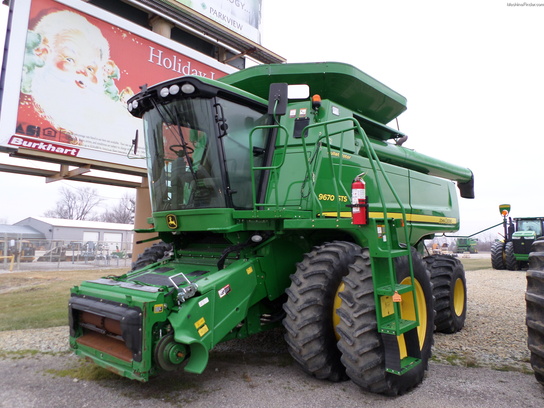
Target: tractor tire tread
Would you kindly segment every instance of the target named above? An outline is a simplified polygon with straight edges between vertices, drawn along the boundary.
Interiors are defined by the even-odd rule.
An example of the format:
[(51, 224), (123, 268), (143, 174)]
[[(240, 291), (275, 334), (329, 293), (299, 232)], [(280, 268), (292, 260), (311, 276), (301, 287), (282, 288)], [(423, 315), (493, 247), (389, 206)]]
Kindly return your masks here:
[[(399, 376), (386, 372), (385, 367), (385, 352), (382, 338), (378, 331), (372, 274), (371, 261), (368, 249), (364, 249), (362, 253), (356, 256), (355, 261), (350, 268), (350, 273), (343, 278), (344, 290), (338, 294), (343, 301), (338, 311), (340, 322), (337, 328), (340, 338), (338, 346), (342, 354), (342, 361), (346, 367), (346, 372), (353, 382), (366, 391), (392, 396), (401, 395), (418, 386), (423, 380), (425, 372), (428, 368), (428, 361), (431, 354), (432, 340), (432, 323), (434, 319), (434, 314), (431, 284), (429, 273), (420, 257), (413, 251), (414, 269), (418, 266), (419, 280), (425, 280), (426, 303), (428, 303), (427, 336), (422, 352), (422, 361), (420, 366), (414, 368), (406, 374)], [(395, 260), (397, 270), (409, 268), (408, 262), (402, 258)]]
[(152, 245), (152, 246), (145, 249), (144, 252), (139, 255), (137, 259), (132, 265), (131, 271), (135, 271), (143, 268), (149, 265), (160, 261), (168, 257), (173, 249), (171, 244), (167, 243), (161, 241)]
[(502, 270), (506, 269), (504, 258), (504, 243), (500, 241), (495, 241), (491, 246), (491, 258), (492, 268), (498, 270)]
[[(466, 281), (464, 269), (460, 260), (450, 255), (433, 255), (424, 258), (428, 269), (430, 270), (433, 289), (433, 293), (435, 300), (435, 331), (448, 334), (456, 333), (463, 328), (466, 318), (466, 301), (467, 297), (466, 290)], [(463, 309), (460, 315), (457, 315), (454, 305), (454, 293), (455, 281), (461, 278), (464, 294), (464, 300)]]
[(532, 251), (529, 256), (529, 268), (526, 274), (527, 279), (526, 304), (526, 321), (528, 336), (527, 344), (531, 355), (530, 360), (537, 381), (544, 386), (544, 261), (544, 238), (540, 238), (532, 244)]
[(340, 353), (336, 345), (336, 339), (332, 322), (333, 308), (333, 300), (343, 275), (347, 274), (349, 265), (361, 248), (352, 242), (334, 241), (313, 248), (309, 253), (305, 254), (303, 260), (297, 264), (297, 272), (291, 276), (291, 286), (286, 289), (287, 299), (283, 307), (286, 315), (282, 322), (286, 330), (285, 338), (290, 354), (305, 372), (317, 378), (336, 382), (347, 380), (345, 369), (340, 360)]

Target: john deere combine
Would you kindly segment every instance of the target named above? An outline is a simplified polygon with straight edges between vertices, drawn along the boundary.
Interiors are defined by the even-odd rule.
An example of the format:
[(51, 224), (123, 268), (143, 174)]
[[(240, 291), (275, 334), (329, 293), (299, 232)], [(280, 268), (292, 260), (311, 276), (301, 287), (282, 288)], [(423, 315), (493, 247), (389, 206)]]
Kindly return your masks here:
[[(405, 98), (352, 66), (338, 63), (259, 65), (216, 80), (187, 76), (144, 88), (127, 103), (132, 115), (143, 118), (153, 215), (150, 221), (159, 242), (147, 250), (127, 274), (88, 281), (72, 289), (70, 304), (70, 342), (75, 353), (125, 377), (147, 382), (156, 373), (182, 368), (189, 373), (201, 373), (207, 366), (210, 350), (220, 342), (251, 335), (283, 324), (290, 353), (305, 371), (318, 378), (339, 381), (349, 378), (366, 390), (392, 395), (402, 394), (422, 382), (430, 355), (434, 328), (449, 333), (463, 328), (466, 308), (465, 273), (458, 259), (442, 255), (422, 257), (423, 241), (439, 233), (459, 230), (459, 217), (455, 181), (462, 197), (473, 198), (473, 176), (470, 170), (420, 154), (401, 145), (407, 136), (385, 125), (406, 109)], [(295, 85), (308, 91), (305, 95), (289, 96), (288, 91)]]

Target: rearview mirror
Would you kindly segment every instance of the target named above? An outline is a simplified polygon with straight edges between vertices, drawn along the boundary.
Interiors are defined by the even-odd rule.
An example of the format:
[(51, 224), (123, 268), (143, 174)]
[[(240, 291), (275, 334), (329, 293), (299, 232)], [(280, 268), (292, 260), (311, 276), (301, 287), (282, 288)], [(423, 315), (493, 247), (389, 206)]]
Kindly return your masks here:
[(270, 83), (269, 95), (268, 114), (277, 115), (284, 115), (286, 114), (288, 98), (288, 83)]

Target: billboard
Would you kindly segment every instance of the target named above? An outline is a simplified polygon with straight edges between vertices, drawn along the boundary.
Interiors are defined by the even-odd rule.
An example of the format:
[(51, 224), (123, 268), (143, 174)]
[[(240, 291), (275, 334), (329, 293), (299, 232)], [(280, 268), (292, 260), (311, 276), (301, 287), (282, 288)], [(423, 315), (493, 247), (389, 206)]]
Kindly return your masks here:
[(174, 2), (182, 4), (235, 32), (259, 44), (261, 43), (260, 38), (261, 7), (262, 0), (208, 0), (205, 2), (200, 2), (189, 0), (174, 0)]
[[(6, 41), (0, 104), (0, 146), (10, 148), (26, 148), (50, 154), (69, 157), (71, 162), (78, 162), (77, 158), (112, 163), (145, 169), (145, 160), (128, 158), (136, 130), (141, 128), (141, 120), (131, 116), (126, 109), (126, 100), (139, 91), (140, 86), (154, 84), (180, 75), (196, 75), (216, 79), (236, 70), (213, 59), (98, 8), (77, 0), (33, 0), (25, 2), (11, 2), (12, 18), (8, 27), (9, 37)], [(137, 155), (144, 156), (140, 150)]]

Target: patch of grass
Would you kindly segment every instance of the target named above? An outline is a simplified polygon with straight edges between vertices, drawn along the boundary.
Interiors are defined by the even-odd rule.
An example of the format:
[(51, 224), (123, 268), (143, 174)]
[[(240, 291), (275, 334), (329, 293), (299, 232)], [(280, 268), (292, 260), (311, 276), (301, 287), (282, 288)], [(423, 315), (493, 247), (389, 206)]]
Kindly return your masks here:
[(83, 281), (95, 279), (112, 274), (124, 273), (124, 270), (62, 271), (30, 272), (23, 272), (4, 274), (0, 274), (0, 331), (11, 330), (44, 328), (67, 325), (68, 321), (68, 300), (70, 296), (70, 288), (79, 284)]
[(93, 381), (108, 380), (108, 381), (121, 379), (121, 377), (95, 364), (89, 363), (81, 360), (77, 367), (65, 369), (49, 369), (44, 371), (47, 373), (59, 377), (67, 377), (82, 380)]
[(487, 258), (479, 258), (475, 259), (471, 258), (465, 258), (459, 257), (459, 258), (463, 265), (465, 269), (465, 271), (472, 271), (484, 269), (488, 269), (492, 268), (491, 264), (491, 260)]
[(448, 364), (454, 366), (473, 368), (480, 368), (485, 367), (493, 370), (507, 372), (519, 372), (525, 374), (534, 374), (533, 370), (530, 368), (529, 364), (525, 365), (513, 364), (494, 364), (478, 362), (475, 356), (470, 353), (463, 354), (451, 353), (450, 354), (444, 353), (436, 353), (431, 356), (431, 361), (440, 364)]
[(27, 350), (11, 351), (7, 351), (1, 350), (0, 353), (0, 358), (9, 358), (14, 360), (23, 359), (34, 356), (40, 352), (37, 350)]
[(438, 363), (444, 364), (448, 364), (453, 366), (457, 366), (475, 368), (480, 367), (476, 359), (473, 355), (467, 354), (462, 354), (452, 353), (450, 354), (440, 353), (440, 355), (432, 354), (431, 361)]

